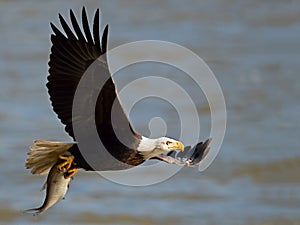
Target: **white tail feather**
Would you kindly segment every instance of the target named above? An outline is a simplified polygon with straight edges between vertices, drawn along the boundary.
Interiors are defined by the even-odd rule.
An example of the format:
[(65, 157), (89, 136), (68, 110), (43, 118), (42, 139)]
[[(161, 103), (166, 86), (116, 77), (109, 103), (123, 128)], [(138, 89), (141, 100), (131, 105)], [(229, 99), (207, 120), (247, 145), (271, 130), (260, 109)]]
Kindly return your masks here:
[(53, 165), (56, 164), (59, 155), (62, 155), (68, 151), (75, 143), (69, 143), (59, 142), (40, 140), (34, 140), (34, 145), (30, 146), (30, 152), (28, 152), (28, 157), (25, 165), (27, 169), (31, 169), (31, 174), (36, 174), (43, 175), (48, 173)]

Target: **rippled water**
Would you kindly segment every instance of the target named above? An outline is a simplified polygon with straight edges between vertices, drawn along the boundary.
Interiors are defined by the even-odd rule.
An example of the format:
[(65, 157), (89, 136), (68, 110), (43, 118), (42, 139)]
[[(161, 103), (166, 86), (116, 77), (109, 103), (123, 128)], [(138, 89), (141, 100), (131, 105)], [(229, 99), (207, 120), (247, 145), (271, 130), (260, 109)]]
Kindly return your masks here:
[[(134, 1), (130, 0), (98, 1), (6, 1), (0, 2), (1, 49), (0, 54), (0, 144), (0, 176), (1, 180), (0, 199), (0, 224), (146, 224), (222, 224), (226, 225), (245, 224), (300, 224), (300, 194), (299, 190), (300, 154), (299, 148), (300, 124), (299, 119), (300, 79), (299, 75), (300, 37), (300, 1), (254, 1), (215, 0), (196, 3), (192, 1)], [(71, 7), (78, 13), (84, 3), (91, 14), (97, 6), (102, 8), (102, 22), (110, 24), (110, 48), (126, 42), (147, 39), (156, 39), (175, 42), (189, 48), (203, 58), (215, 73), (223, 90), (227, 105), (228, 121), (225, 139), (218, 157), (208, 169), (201, 173), (195, 169), (184, 169), (170, 179), (162, 183), (146, 187), (127, 187), (110, 182), (93, 173), (79, 172), (72, 183), (66, 199), (39, 217), (24, 215), (20, 211), (42, 204), (44, 195), (39, 190), (45, 178), (31, 175), (24, 167), (26, 153), (33, 139), (69, 140), (51, 108), (45, 86), (49, 51), (49, 21), (58, 22), (57, 13), (67, 14)], [(151, 135), (147, 125), (151, 116), (160, 116), (165, 119), (168, 126), (167, 134), (178, 136), (177, 116), (172, 107), (164, 102), (149, 100), (138, 104), (130, 116), (136, 128), (146, 135)], [(174, 69), (144, 65), (139, 68), (137, 75), (122, 76), (119, 81), (120, 86), (143, 72), (147, 74), (162, 73), (169, 77), (175, 74), (184, 87), (190, 87), (192, 93), (198, 93), (184, 76)], [(207, 138), (210, 128), (210, 113), (202, 93), (197, 103), (201, 124), (201, 139)], [(191, 126), (191, 134), (195, 132)]]

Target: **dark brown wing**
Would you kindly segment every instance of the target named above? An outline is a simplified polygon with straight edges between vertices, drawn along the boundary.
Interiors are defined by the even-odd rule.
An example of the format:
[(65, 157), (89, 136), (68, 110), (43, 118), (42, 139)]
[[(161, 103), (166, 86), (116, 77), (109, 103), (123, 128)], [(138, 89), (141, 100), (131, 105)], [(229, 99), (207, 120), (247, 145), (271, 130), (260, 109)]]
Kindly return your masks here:
[[(84, 120), (84, 117), (72, 118), (72, 109), (74, 96), (79, 83), (86, 70), (98, 57), (106, 53), (107, 45), (108, 25), (104, 29), (101, 41), (99, 34), (99, 8), (95, 13), (93, 25), (92, 36), (89, 26), (86, 12), (83, 6), (82, 13), (82, 21), (83, 33), (81, 30), (72, 10), (70, 10), (70, 15), (73, 31), (60, 14), (59, 19), (65, 35), (55, 26), (51, 22), (51, 26), (54, 33), (51, 36), (52, 45), (49, 65), (50, 66), (47, 86), (53, 108), (61, 122), (66, 125), (65, 130), (76, 140), (73, 129), (74, 121), (79, 120)], [(135, 133), (129, 121), (122, 108), (116, 93), (115, 86), (109, 72), (105, 58), (102, 62), (100, 72), (94, 74), (98, 79), (102, 79), (106, 82), (97, 98), (95, 113), (95, 122), (99, 136), (103, 137), (104, 144), (115, 138), (114, 131), (130, 131), (132, 136), (128, 140), (127, 145), (140, 135)], [(111, 118), (111, 111), (114, 104), (117, 119), (112, 125)], [(86, 104), (90, 104), (88, 100)]]

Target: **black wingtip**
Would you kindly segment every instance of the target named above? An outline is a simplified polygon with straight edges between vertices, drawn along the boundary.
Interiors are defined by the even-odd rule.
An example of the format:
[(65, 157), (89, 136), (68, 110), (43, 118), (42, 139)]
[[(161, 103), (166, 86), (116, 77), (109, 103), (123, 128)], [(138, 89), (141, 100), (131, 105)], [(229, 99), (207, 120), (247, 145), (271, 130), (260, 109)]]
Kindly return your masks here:
[(73, 26), (75, 32), (79, 41), (84, 42), (86, 42), (85, 38), (80, 28), (74, 13), (72, 9), (70, 9), (70, 16), (71, 22)]
[(97, 49), (97, 50), (101, 52), (100, 41), (100, 33), (99, 35), (100, 29), (100, 13), (99, 8), (98, 8), (95, 13), (93, 27), (93, 31), (94, 43)]
[(86, 9), (84, 5), (83, 5), (82, 9), (82, 13), (87, 11), (86, 10)]
[(107, 24), (104, 29), (101, 42), (102, 48), (102, 53), (105, 54), (107, 50), (107, 45), (108, 35), (108, 31), (109, 25)]
[(57, 29), (55, 25), (51, 22), (50, 21), (50, 26), (53, 31), (54, 31), (55, 27)]
[(76, 38), (74, 34), (65, 20), (61, 14), (59, 14), (59, 19), (63, 29), (69, 39), (76, 40)]
[(208, 138), (204, 143), (202, 142), (198, 143), (195, 148), (194, 152), (191, 157), (191, 158), (193, 162), (193, 163), (197, 163), (204, 159), (208, 153), (210, 149), (210, 146), (209, 146), (212, 140), (212, 138)]
[(92, 44), (93, 42), (92, 36), (90, 31), (88, 19), (85, 7), (83, 5), (82, 12), (82, 23), (84, 31), (87, 41), (87, 42)]
[(50, 24), (52, 30), (56, 36), (61, 36), (65, 37), (59, 30), (51, 21)]
[(212, 140), (212, 138), (209, 138), (202, 144), (206, 146), (210, 145), (210, 144)]

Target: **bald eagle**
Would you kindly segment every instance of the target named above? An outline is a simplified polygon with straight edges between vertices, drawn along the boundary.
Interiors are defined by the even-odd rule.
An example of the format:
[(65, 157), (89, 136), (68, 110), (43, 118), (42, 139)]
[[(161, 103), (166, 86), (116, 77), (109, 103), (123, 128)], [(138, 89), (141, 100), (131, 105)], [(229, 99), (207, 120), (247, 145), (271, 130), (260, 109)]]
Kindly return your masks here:
[[(180, 141), (165, 137), (154, 139), (147, 138), (136, 132), (127, 117), (121, 105), (115, 85), (108, 68), (107, 60), (101, 61), (100, 72), (93, 74), (99, 78), (106, 81), (97, 97), (95, 109), (94, 121), (98, 135), (104, 146), (90, 146), (91, 153), (97, 157), (97, 154), (103, 151), (107, 151), (116, 160), (112, 163), (101, 163), (95, 169), (86, 159), (80, 149), (78, 141), (74, 132), (74, 123), (78, 122), (83, 124), (88, 123), (87, 119), (83, 117), (73, 118), (72, 110), (75, 93), (79, 83), (84, 74), (92, 63), (107, 52), (108, 29), (108, 25), (104, 28), (102, 36), (100, 38), (99, 13), (99, 9), (96, 10), (94, 17), (92, 31), (90, 29), (85, 8), (83, 6), (82, 11), (82, 30), (72, 10), (70, 10), (70, 16), (71, 26), (69, 26), (63, 17), (59, 13), (59, 18), (63, 32), (58, 29), (53, 23), (50, 23), (52, 29), (51, 40), (52, 44), (49, 65), (49, 70), (48, 83), (46, 84), (54, 112), (65, 126), (65, 131), (73, 138), (74, 142), (69, 143), (52, 141), (36, 140), (30, 149), (26, 163), (26, 168), (31, 169), (32, 174), (47, 174), (52, 166), (60, 162), (59, 167), (68, 170), (64, 177), (69, 178), (73, 176), (79, 168), (87, 170), (93, 170), (102, 171), (127, 169), (141, 164), (147, 160), (154, 159), (160, 160), (165, 162), (190, 167), (196, 167), (208, 152), (211, 139), (199, 143), (192, 148), (184, 146)], [(118, 120), (112, 122), (112, 107)], [(117, 133), (122, 135), (124, 141), (120, 141)], [(86, 104), (89, 104), (88, 95)], [(100, 159), (104, 162), (107, 159)], [(88, 134), (89, 130), (84, 131)]]

